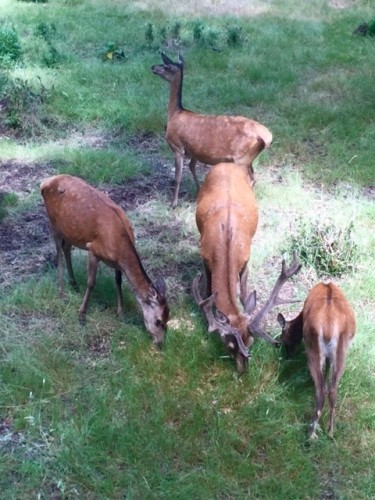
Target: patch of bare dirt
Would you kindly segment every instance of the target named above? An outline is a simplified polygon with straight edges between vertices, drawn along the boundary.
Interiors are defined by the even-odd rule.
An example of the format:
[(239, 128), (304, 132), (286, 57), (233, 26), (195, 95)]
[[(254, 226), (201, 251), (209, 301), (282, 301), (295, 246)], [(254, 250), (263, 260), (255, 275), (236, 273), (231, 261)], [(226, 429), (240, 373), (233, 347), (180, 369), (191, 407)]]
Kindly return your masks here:
[[(7, 285), (22, 280), (25, 275), (34, 274), (41, 271), (47, 264), (53, 261), (54, 255), (53, 247), (50, 243), (50, 234), (49, 223), (41, 201), (33, 208), (0, 221), (0, 285)], [(49, 163), (23, 162), (16, 160), (0, 161), (0, 193), (15, 193), (21, 200), (38, 188), (42, 179), (53, 173), (52, 167)]]
[(50, 164), (44, 163), (26, 163), (15, 160), (8, 160), (10, 161), (0, 162), (0, 192), (6, 193), (9, 192), (15, 193), (20, 197), (24, 197), (29, 194), (38, 187), (43, 178), (53, 174), (53, 170)]
[[(6, 286), (22, 280), (27, 275), (38, 274), (55, 261), (55, 248), (51, 237), (49, 222), (41, 199), (34, 207), (12, 216), (8, 216), (0, 222), (0, 285)], [(165, 160), (160, 154), (160, 139), (152, 134), (142, 134), (131, 139), (127, 144), (137, 153), (141, 154), (151, 167), (150, 173), (128, 180), (121, 184), (101, 186), (111, 199), (126, 211), (131, 211), (157, 197), (165, 197), (166, 203), (170, 203), (174, 188), (174, 171), (173, 160)], [(31, 193), (39, 190), (40, 182), (45, 178), (55, 173), (51, 164), (39, 162), (21, 162), (17, 160), (0, 161), (0, 193), (15, 193), (21, 199), (26, 197)], [(191, 197), (186, 188), (190, 173), (185, 171), (180, 192), (180, 199)], [(100, 147), (100, 142), (95, 135), (95, 144)]]

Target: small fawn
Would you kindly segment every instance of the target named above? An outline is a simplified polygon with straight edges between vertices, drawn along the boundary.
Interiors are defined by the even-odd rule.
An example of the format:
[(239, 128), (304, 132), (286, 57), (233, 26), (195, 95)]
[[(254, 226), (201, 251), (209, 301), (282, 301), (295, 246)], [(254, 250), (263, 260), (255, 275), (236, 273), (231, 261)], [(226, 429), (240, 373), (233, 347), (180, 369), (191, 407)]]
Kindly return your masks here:
[[(290, 321), (286, 321), (283, 315), (279, 312), (278, 321), (282, 329), (281, 341), (285, 346), (288, 353), (292, 353), (304, 338), (309, 369), (315, 385), (316, 397), (315, 408), (309, 430), (309, 438), (313, 439), (317, 437), (316, 431), (327, 394), (328, 395), (330, 406), (329, 435), (333, 437), (335, 414), (335, 407), (337, 396), (337, 388), (344, 369), (345, 360), (348, 348), (355, 333), (356, 325), (354, 312), (339, 287), (332, 283), (325, 284), (319, 283), (312, 288), (307, 297), (302, 310), (297, 317)], [(326, 381), (327, 373), (331, 365), (331, 380), (327, 387)]]

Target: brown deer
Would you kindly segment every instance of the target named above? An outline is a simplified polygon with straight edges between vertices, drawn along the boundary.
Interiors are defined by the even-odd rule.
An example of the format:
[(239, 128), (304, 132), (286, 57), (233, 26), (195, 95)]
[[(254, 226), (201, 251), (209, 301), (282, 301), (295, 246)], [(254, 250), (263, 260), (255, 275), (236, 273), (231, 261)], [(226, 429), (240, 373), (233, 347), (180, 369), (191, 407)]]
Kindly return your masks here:
[(88, 251), (88, 275), (86, 292), (79, 310), (79, 321), (84, 324), (90, 295), (95, 284), (98, 265), (100, 261), (115, 269), (115, 279), (117, 291), (117, 312), (122, 317), (124, 313), (124, 308), (121, 287), (123, 272), (127, 278), (142, 311), (145, 325), (155, 344), (160, 346), (164, 340), (169, 316), (169, 310), (166, 299), (166, 284), (160, 275), (154, 285), (146, 273), (136, 249), (132, 226), (124, 211), (102, 192), (88, 184), (80, 178), (67, 175), (56, 175), (44, 180), (41, 185), (41, 191), (51, 226), (56, 245), (60, 294), (64, 295), (62, 268), (62, 253), (64, 253), (70, 283), (77, 288), (77, 283), (74, 276), (71, 259), (71, 246)]
[[(202, 277), (199, 273), (193, 283), (193, 294), (196, 301), (203, 310), (207, 319), (209, 332), (218, 331), (230, 355), (235, 359), (238, 373), (243, 373), (247, 366), (249, 355), (248, 349), (253, 341), (253, 335), (259, 336), (275, 345), (280, 344), (261, 328), (262, 318), (276, 305), (287, 302), (277, 296), (286, 280), (299, 271), (300, 267), (295, 258), (288, 269), (283, 261), (282, 271), (268, 301), (251, 320), (251, 315), (256, 305), (256, 291), (249, 294), (247, 288), (247, 266), (250, 255), (252, 239), (257, 229), (258, 217), (257, 205), (246, 167), (234, 164), (219, 163), (211, 169), (200, 189), (197, 202), (196, 221), (200, 235), (201, 253), (205, 271), (205, 289), (202, 296), (199, 289)], [(243, 306), (242, 311), (237, 302), (237, 288), (239, 284), (240, 290), (240, 299)], [(263, 142), (260, 141), (259, 148), (263, 147)], [(217, 313), (212, 310), (214, 305)]]
[[(285, 346), (288, 353), (293, 353), (304, 338), (309, 369), (315, 385), (316, 397), (316, 404), (309, 430), (309, 438), (313, 439), (317, 437), (316, 431), (327, 393), (329, 398), (330, 408), (329, 435), (333, 437), (335, 414), (335, 408), (338, 385), (344, 369), (345, 359), (348, 348), (355, 333), (356, 325), (354, 312), (340, 289), (333, 283), (324, 284), (320, 283), (312, 288), (308, 295), (303, 308), (297, 317), (290, 321), (286, 321), (283, 315), (279, 312), (278, 321), (282, 329), (281, 341)], [(331, 365), (331, 380), (327, 387), (327, 374)]]
[(151, 71), (170, 83), (170, 95), (168, 109), (168, 117), (166, 135), (166, 139), (175, 156), (175, 188), (172, 206), (177, 206), (178, 196), (182, 173), (183, 161), (185, 155), (191, 158), (189, 166), (198, 190), (199, 183), (196, 173), (196, 165), (197, 161), (212, 165), (222, 162), (234, 163), (246, 166), (254, 183), (252, 163), (260, 151), (258, 147), (259, 140), (263, 141), (266, 148), (272, 143), (272, 134), (266, 127), (255, 121), (241, 116), (214, 116), (200, 114), (184, 109), (182, 102), (182, 90), (184, 62), (180, 55), (178, 62), (174, 62), (161, 52), (163, 64), (152, 66)]

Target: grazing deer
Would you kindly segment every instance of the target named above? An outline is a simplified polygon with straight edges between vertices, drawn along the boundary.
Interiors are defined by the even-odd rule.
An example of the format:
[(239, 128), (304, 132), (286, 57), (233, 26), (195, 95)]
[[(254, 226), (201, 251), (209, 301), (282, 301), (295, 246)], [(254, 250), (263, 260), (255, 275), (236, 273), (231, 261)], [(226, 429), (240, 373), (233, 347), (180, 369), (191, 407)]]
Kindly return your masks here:
[(241, 116), (212, 116), (195, 113), (184, 109), (182, 103), (182, 89), (184, 62), (180, 55), (178, 62), (174, 62), (161, 52), (163, 64), (152, 66), (151, 71), (170, 83), (170, 95), (168, 109), (168, 118), (166, 134), (166, 139), (175, 156), (175, 188), (172, 206), (177, 206), (178, 196), (182, 173), (183, 161), (185, 155), (191, 158), (189, 167), (199, 190), (199, 183), (196, 173), (196, 165), (197, 161), (212, 165), (222, 162), (236, 163), (247, 167), (254, 183), (252, 163), (260, 151), (258, 147), (259, 141), (263, 141), (265, 147), (270, 146), (272, 139), (272, 134), (266, 127), (255, 121)]
[[(247, 266), (250, 255), (252, 239), (257, 229), (258, 217), (257, 203), (250, 182), (246, 167), (234, 164), (221, 163), (212, 168), (201, 187), (198, 196), (196, 214), (196, 221), (200, 235), (200, 243), (205, 273), (205, 288), (203, 298), (199, 289), (202, 277), (199, 273), (194, 280), (192, 290), (196, 302), (202, 309), (207, 319), (209, 332), (218, 331), (230, 355), (235, 359), (238, 373), (243, 373), (247, 366), (249, 355), (248, 349), (253, 341), (253, 335), (259, 336), (275, 345), (280, 344), (261, 328), (262, 317), (276, 305), (287, 302), (279, 298), (278, 294), (286, 280), (299, 271), (300, 267), (295, 258), (288, 269), (283, 261), (282, 271), (268, 301), (251, 320), (251, 315), (256, 305), (256, 291), (249, 294), (247, 288)], [(242, 312), (237, 302), (237, 289), (239, 283), (240, 289), (240, 297), (243, 307)], [(218, 312), (213, 312), (213, 304)]]
[[(316, 431), (327, 393), (329, 398), (330, 408), (329, 435), (333, 436), (337, 390), (338, 385), (343, 372), (346, 354), (355, 333), (356, 325), (354, 312), (340, 289), (333, 283), (324, 284), (320, 283), (312, 288), (308, 295), (303, 308), (299, 315), (291, 321), (286, 321), (283, 315), (279, 312), (278, 321), (282, 329), (281, 341), (285, 346), (288, 353), (293, 353), (303, 338), (305, 343), (309, 369), (315, 385), (316, 397), (316, 404), (309, 430), (309, 438), (313, 439), (317, 437)], [(331, 380), (327, 388), (326, 377), (331, 365)]]
[(67, 175), (56, 175), (44, 180), (40, 186), (56, 245), (60, 294), (64, 295), (62, 268), (62, 251), (64, 254), (70, 283), (77, 288), (71, 261), (71, 247), (75, 246), (88, 252), (88, 277), (85, 295), (79, 310), (79, 321), (84, 324), (90, 295), (95, 284), (97, 270), (100, 260), (115, 270), (115, 279), (117, 291), (117, 313), (123, 317), (124, 309), (121, 287), (122, 279), (121, 273), (125, 274), (135, 295), (137, 301), (142, 311), (145, 325), (155, 344), (160, 346), (164, 340), (169, 316), (169, 310), (166, 299), (166, 284), (160, 275), (154, 285), (146, 273), (136, 249), (132, 226), (124, 211), (103, 193), (79, 178)]

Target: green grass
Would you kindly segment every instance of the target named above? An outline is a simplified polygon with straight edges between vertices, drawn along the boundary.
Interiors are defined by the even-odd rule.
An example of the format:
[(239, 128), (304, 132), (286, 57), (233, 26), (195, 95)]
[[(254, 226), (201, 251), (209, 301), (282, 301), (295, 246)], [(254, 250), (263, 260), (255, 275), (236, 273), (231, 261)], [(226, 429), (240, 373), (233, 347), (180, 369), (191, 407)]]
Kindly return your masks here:
[[(22, 127), (0, 128), (1, 167), (9, 162), (22, 175), (22, 165), (34, 165), (40, 169), (40, 180), (51, 172), (75, 174), (106, 190), (113, 184), (126, 190), (130, 181), (166, 176), (158, 195), (141, 198), (128, 213), (135, 230), (138, 251), (151, 278), (160, 270), (167, 281), (171, 311), (170, 326), (163, 351), (152, 347), (132, 292), (124, 283), (126, 321), (117, 318), (113, 271), (101, 265), (84, 328), (76, 320), (86, 281), (86, 254), (76, 251), (72, 254), (80, 291), (67, 290), (66, 300), (59, 299), (56, 271), (49, 263), (54, 250), (52, 241), (36, 246), (32, 240), (16, 251), (3, 246), (9, 226), (16, 232), (40, 206), (39, 179), (28, 193), (7, 194), (0, 208), (0, 488), (3, 498), (267, 498), (316, 498), (365, 499), (374, 497), (373, 458), (375, 452), (374, 293), (375, 212), (373, 198), (375, 145), (374, 110), (374, 39), (351, 35), (357, 25), (374, 17), (368, 0), (355, 0), (345, 9), (334, 9), (328, 0), (304, 2), (274, 0), (223, 4), (148, 0), (141, 11), (137, 2), (89, 0), (50, 0), (46, 3), (2, 1), (2, 20), (14, 29), (20, 40), (23, 59), (0, 74), (0, 96), (15, 82), (23, 81), (26, 103), (22, 110)], [(317, 220), (345, 228), (353, 220), (353, 237), (359, 252), (356, 268), (335, 280), (349, 297), (357, 316), (357, 333), (339, 389), (335, 440), (327, 438), (328, 413), (324, 413), (318, 442), (306, 443), (307, 428), (313, 407), (313, 390), (303, 348), (294, 359), (285, 359), (281, 351), (256, 341), (247, 373), (239, 379), (219, 339), (206, 333), (206, 325), (192, 298), (189, 287), (201, 264), (195, 220), (195, 188), (188, 172), (184, 173), (180, 203), (173, 212), (168, 205), (173, 179), (173, 158), (164, 140), (168, 86), (150, 72), (151, 65), (159, 62), (161, 47), (173, 58), (180, 49), (186, 61), (183, 101), (187, 108), (205, 113), (243, 114), (263, 122), (274, 132), (273, 145), (254, 162), (260, 218), (252, 249), (249, 280), (263, 302), (279, 271), (281, 256), (291, 237), (297, 237), (301, 219), (312, 226)], [(309, 288), (319, 280), (315, 269), (305, 266), (288, 292), (303, 300)], [(111, 43), (124, 49), (125, 60), (103, 62), (101, 54)], [(241, 43), (228, 45), (225, 36), (234, 27), (241, 29)], [(23, 263), (39, 259), (45, 263), (33, 272), (21, 272)], [(206, 39), (194, 40), (194, 25), (201, 22)], [(40, 26), (53, 26), (48, 42), (40, 34)], [(148, 43), (145, 35), (149, 22), (154, 26), (154, 40)], [(36, 92), (37, 108), (27, 108), (30, 92)], [(269, 331), (278, 333), (274, 314), (269, 315)], [(298, 311), (299, 304), (283, 308), (291, 317)], [(45, 62), (51, 45), (59, 58)], [(166, 31), (169, 46), (161, 45), (160, 31)], [(177, 22), (181, 23), (180, 38), (171, 36)]]

